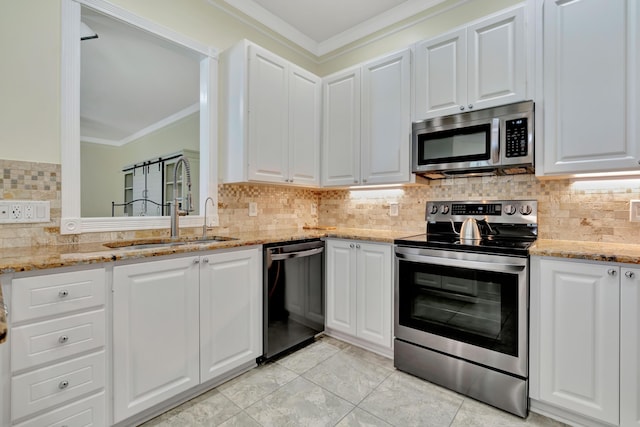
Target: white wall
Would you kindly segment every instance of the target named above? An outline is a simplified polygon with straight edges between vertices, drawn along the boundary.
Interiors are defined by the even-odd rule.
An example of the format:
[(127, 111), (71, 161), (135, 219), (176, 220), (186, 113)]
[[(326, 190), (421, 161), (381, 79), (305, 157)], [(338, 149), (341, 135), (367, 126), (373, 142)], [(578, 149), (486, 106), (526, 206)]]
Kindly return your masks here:
[[(0, 68), (0, 159), (53, 163), (60, 163), (60, 53), (61, 11), (60, 0), (2, 0), (0, 4), (0, 50), (2, 57)], [(115, 4), (203, 43), (224, 50), (242, 38), (246, 38), (319, 75), (323, 75), (400, 48), (516, 3), (516, 0), (450, 0), (434, 9), (443, 13), (418, 22), (410, 19), (396, 26), (393, 34), (381, 37), (377, 34), (367, 40), (365, 45), (354, 44), (337, 52), (318, 59), (263, 27), (256, 29), (244, 22), (256, 22), (237, 13), (242, 21), (211, 4), (224, 4), (223, 0), (110, 0)], [(420, 15), (424, 17), (434, 13), (433, 9)], [(463, 5), (452, 10), (447, 10), (459, 3)]]

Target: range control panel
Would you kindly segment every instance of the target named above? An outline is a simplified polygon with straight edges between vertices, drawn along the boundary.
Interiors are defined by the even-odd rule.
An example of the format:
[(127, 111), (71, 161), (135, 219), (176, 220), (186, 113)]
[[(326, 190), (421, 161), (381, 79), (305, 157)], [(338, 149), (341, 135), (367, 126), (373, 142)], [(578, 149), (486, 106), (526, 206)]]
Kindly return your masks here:
[(429, 222), (447, 222), (451, 220), (455, 222), (460, 222), (470, 217), (478, 219), (487, 219), (487, 221), (492, 223), (537, 224), (537, 200), (501, 200), (499, 201), (435, 201), (427, 202), (425, 219)]

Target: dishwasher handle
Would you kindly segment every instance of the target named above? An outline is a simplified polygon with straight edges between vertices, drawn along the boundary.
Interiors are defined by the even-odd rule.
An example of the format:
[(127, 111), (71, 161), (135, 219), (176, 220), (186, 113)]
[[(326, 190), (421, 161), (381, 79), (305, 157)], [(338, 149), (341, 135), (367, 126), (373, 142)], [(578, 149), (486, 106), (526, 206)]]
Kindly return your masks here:
[(285, 253), (279, 254), (269, 254), (270, 259), (273, 261), (277, 261), (295, 258), (307, 257), (322, 253), (324, 251), (324, 247), (318, 248), (296, 252)]

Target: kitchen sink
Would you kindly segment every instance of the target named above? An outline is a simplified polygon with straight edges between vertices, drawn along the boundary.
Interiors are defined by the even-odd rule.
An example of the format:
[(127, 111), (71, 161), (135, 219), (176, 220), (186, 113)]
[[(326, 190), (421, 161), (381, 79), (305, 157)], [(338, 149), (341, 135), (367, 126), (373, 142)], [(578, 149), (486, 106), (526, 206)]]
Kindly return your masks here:
[(193, 245), (238, 240), (237, 238), (222, 236), (209, 236), (207, 237), (195, 237), (175, 239), (168, 238), (148, 239), (144, 239), (125, 241), (117, 241), (105, 243), (104, 246), (114, 249), (141, 249), (167, 247), (171, 247), (187, 245)]

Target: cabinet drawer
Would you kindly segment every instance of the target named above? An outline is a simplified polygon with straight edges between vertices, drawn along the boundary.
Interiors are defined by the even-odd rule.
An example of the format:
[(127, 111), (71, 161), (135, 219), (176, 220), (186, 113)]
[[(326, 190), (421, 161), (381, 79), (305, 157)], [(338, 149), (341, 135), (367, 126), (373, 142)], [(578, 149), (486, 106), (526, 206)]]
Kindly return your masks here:
[(59, 273), (33, 277), (17, 278), (12, 281), (12, 322), (18, 322), (44, 316), (63, 314), (70, 311), (88, 308), (103, 305), (105, 298), (105, 272), (103, 268), (83, 271)]
[(98, 348), (104, 346), (105, 340), (105, 316), (104, 309), (73, 315), (12, 328), (11, 332), (13, 337), (11, 348), (12, 371), (17, 371), (41, 364), (51, 362), (57, 359)]
[(16, 425), (15, 427), (60, 427), (64, 426), (69, 427), (101, 427), (106, 425), (105, 408), (105, 400), (104, 391), (98, 394), (78, 401), (63, 407), (46, 413), (22, 423)]
[(21, 375), (15, 376), (11, 379), (11, 412), (13, 420), (19, 419), (34, 413), (69, 401), (78, 397), (103, 388), (105, 383), (105, 357), (104, 350), (61, 363), (29, 372)]

